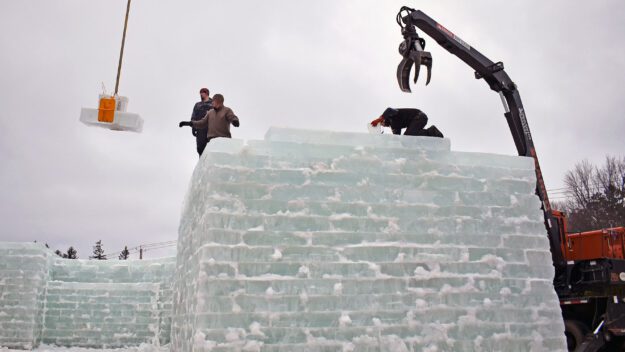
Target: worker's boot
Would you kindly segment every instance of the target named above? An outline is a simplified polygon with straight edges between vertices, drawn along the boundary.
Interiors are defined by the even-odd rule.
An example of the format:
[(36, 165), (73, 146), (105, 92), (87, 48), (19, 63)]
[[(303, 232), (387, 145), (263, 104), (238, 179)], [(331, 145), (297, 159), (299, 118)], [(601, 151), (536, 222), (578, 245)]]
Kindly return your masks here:
[(427, 129), (426, 130), (428, 134), (426, 135), (433, 137), (444, 138), (444, 135), (438, 130), (436, 126), (432, 125)]

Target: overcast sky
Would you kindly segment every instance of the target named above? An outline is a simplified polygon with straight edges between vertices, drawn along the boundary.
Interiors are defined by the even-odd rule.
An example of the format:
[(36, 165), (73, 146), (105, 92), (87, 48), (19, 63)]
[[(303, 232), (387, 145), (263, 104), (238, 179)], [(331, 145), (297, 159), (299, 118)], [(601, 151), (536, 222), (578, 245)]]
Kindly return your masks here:
[[(519, 87), (548, 188), (562, 188), (563, 174), (583, 158), (599, 164), (606, 155), (624, 155), (625, 35), (625, 2), (618, 0), (595, 1), (545, 0), (505, 1), (492, 0), (418, 1), (334, 0), (298, 1), (186, 1), (134, 0), (132, 4), (119, 94), (130, 97), (129, 111), (138, 113), (146, 120), (143, 134), (124, 133), (86, 127), (78, 121), (81, 106), (95, 108), (102, 81), (110, 92), (114, 87), (126, 0), (0, 1), (0, 241), (46, 241), (53, 249), (77, 246), (80, 258), (87, 258), (95, 241), (102, 239), (106, 252), (117, 252), (127, 245), (176, 240), (182, 201), (197, 158), (194, 140), (189, 130), (177, 128), (178, 121), (188, 119), (201, 87), (225, 95), (225, 102), (241, 119), (241, 128), (232, 130), (235, 138), (262, 139), (268, 127), (275, 126), (366, 132), (366, 123), (379, 115), (385, 107), (419, 107), (451, 141), (453, 150), (516, 155), (499, 97), (482, 81), (473, 79), (473, 71), (430, 39), (427, 46), (434, 59), (432, 83), (425, 89), (423, 80), (411, 95), (400, 91), (394, 77), (400, 57), (396, 49), (402, 38), (394, 17), (402, 5), (418, 7), (494, 61), (504, 61), (508, 73)], [(160, 251), (145, 254), (150, 257), (172, 253)]]

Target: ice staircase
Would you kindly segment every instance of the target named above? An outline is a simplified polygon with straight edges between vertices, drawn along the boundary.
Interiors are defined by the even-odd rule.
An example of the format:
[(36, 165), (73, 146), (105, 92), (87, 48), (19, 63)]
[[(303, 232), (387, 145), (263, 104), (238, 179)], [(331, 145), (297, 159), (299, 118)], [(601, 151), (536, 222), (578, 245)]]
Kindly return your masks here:
[(552, 286), (553, 269), (539, 202), (534, 194), (535, 176), (531, 158), (473, 153), (451, 152), (448, 139), (271, 128), (263, 140), (245, 142), (232, 139), (216, 139), (211, 141), (195, 169), (180, 223), (172, 328), (172, 351), (319, 351), (565, 351), (566, 345), (559, 303)]

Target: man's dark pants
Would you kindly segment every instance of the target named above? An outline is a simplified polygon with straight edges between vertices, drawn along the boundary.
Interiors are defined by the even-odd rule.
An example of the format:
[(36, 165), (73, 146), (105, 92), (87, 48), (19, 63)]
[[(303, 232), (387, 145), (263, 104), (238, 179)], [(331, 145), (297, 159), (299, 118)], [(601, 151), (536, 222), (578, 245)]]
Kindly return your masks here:
[(203, 129), (201, 130), (196, 130), (196, 136), (195, 134), (196, 140), (197, 151), (199, 155), (200, 156), (201, 156), (209, 140), (208, 141), (207, 134), (207, 129)]
[(425, 135), (423, 130), (428, 121), (428, 119), (426, 115), (421, 113), (422, 114), (416, 114), (410, 122), (406, 129), (404, 133), (404, 135), (410, 135), (414, 136)]
[(428, 128), (429, 129), (424, 129), (425, 125), (427, 124), (428, 120), (427, 116), (423, 113), (417, 113), (410, 122), (405, 131), (404, 135), (437, 137), (444, 138), (443, 134), (433, 125)]

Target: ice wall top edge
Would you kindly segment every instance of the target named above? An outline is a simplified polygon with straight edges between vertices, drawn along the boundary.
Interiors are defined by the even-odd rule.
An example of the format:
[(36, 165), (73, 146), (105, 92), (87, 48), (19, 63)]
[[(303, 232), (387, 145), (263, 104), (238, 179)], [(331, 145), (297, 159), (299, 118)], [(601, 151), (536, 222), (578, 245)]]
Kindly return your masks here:
[(450, 140), (446, 138), (418, 137), (414, 136), (404, 136), (389, 134), (376, 134), (349, 132), (340, 132), (325, 130), (314, 130), (278, 127), (270, 127), (264, 136), (267, 141), (304, 143), (328, 145), (361, 146), (370, 147), (424, 149), (429, 150), (450, 150)]
[(202, 160), (212, 153), (219, 153), (249, 155), (293, 158), (294, 157), (304, 158), (315, 156), (334, 157), (359, 150), (381, 157), (393, 157), (397, 158), (417, 156), (416, 151), (424, 158), (450, 164), (471, 166), (476, 165), (489, 167), (534, 170), (534, 162), (532, 158), (501, 154), (474, 152), (451, 151), (449, 139), (407, 136), (385, 135), (374, 135), (362, 133), (340, 132), (271, 127), (267, 132), (264, 140), (253, 140), (245, 141), (240, 139), (220, 138), (213, 139), (206, 148), (207, 153), (203, 153)]
[(177, 257), (166, 257), (146, 259), (136, 259), (118, 260), (117, 258), (113, 258), (106, 260), (82, 259), (69, 259), (63, 258), (56, 256), (58, 257), (53, 257), (54, 265), (63, 265), (67, 264), (72, 265), (82, 265), (86, 264), (93, 265), (112, 266), (119, 265), (145, 265), (158, 264), (175, 263)]
[(54, 254), (50, 249), (46, 248), (44, 244), (43, 243), (31, 242), (12, 242), (0, 241), (0, 250), (11, 249), (38, 249), (44, 251), (48, 251), (53, 254)]

